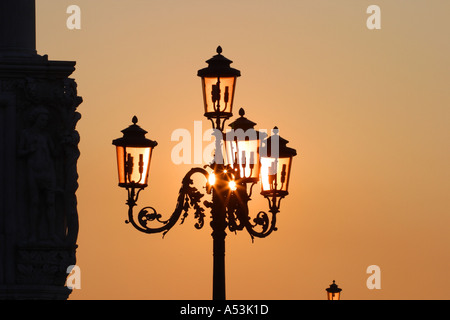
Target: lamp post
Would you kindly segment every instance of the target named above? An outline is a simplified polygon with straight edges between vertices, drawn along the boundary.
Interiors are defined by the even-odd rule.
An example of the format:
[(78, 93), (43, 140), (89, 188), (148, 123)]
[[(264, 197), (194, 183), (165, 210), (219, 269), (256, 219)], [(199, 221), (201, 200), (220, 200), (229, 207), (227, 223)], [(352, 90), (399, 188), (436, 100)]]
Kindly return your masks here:
[(329, 300), (340, 300), (340, 293), (342, 290), (342, 289), (337, 287), (339, 286), (335, 284), (335, 280), (333, 280), (333, 282), (330, 286), (329, 288), (326, 288), (328, 301)]
[[(140, 192), (146, 187), (153, 148), (158, 144), (154, 141), (145, 138), (146, 131), (137, 125), (137, 118), (133, 117), (133, 124), (122, 131), (123, 137), (112, 141), (116, 147), (119, 178), (119, 186), (128, 189), (128, 221), (138, 230), (147, 234), (160, 233), (166, 234), (180, 219), (182, 224), (187, 217), (189, 209), (195, 209), (195, 228), (200, 229), (204, 226), (205, 208), (210, 209), (213, 244), (213, 300), (225, 300), (225, 241), (227, 227), (231, 232), (246, 229), (253, 241), (254, 237), (264, 238), (276, 230), (276, 215), (279, 211), (280, 202), (288, 193), (288, 184), (292, 161), (292, 157), (296, 155), (296, 151), (286, 146), (288, 141), (278, 137), (278, 130), (269, 138), (254, 129), (255, 123), (247, 119), (242, 108), (239, 112), (240, 117), (230, 124), (231, 130), (224, 132), (225, 121), (232, 117), (232, 112), (236, 80), (240, 75), (240, 71), (229, 66), (233, 62), (221, 55), (222, 50), (219, 45), (216, 55), (207, 61), (208, 67), (198, 71), (202, 83), (205, 117), (211, 121), (216, 137), (215, 157), (212, 163), (201, 168), (192, 168), (183, 178), (175, 210), (166, 221), (153, 207), (145, 207), (135, 214), (133, 209), (136, 205)], [(253, 186), (262, 181), (261, 194), (269, 200), (269, 214), (260, 210), (254, 219), (250, 217), (248, 206)], [(191, 177), (195, 174), (202, 174), (205, 179), (206, 193), (211, 195), (211, 200), (201, 201), (204, 196), (194, 185)], [(159, 223), (158, 227), (152, 227), (151, 223)], [(211, 173), (206, 170), (209, 166)]]

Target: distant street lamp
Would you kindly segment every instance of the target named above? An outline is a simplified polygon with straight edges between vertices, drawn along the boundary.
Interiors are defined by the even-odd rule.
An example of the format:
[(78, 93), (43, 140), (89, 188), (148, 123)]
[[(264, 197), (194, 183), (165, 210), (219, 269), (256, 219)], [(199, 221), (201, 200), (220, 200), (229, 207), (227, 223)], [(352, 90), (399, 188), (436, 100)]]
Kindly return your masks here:
[(328, 300), (340, 300), (340, 293), (342, 290), (342, 289), (337, 287), (339, 286), (335, 284), (335, 280), (333, 280), (333, 282), (330, 286), (329, 288), (326, 288)]
[[(133, 124), (122, 131), (123, 137), (113, 141), (117, 151), (119, 186), (128, 189), (128, 221), (138, 230), (145, 233), (167, 233), (179, 219), (183, 223), (187, 216), (189, 208), (195, 209), (196, 229), (204, 227), (205, 207), (210, 209), (213, 244), (213, 300), (225, 300), (225, 240), (227, 227), (231, 232), (246, 229), (253, 241), (254, 237), (264, 238), (276, 230), (276, 215), (279, 211), (281, 199), (287, 195), (289, 178), (293, 158), (296, 154), (295, 150), (286, 146), (288, 141), (279, 137), (277, 127), (271, 136), (266, 138), (264, 134), (254, 129), (255, 123), (247, 119), (243, 109), (239, 110), (240, 117), (230, 124), (231, 131), (224, 132), (225, 121), (231, 117), (235, 90), (236, 78), (240, 76), (240, 71), (230, 67), (231, 61), (221, 55), (222, 49), (218, 46), (216, 55), (207, 61), (209, 67), (197, 71), (202, 80), (203, 97), (205, 108), (205, 117), (211, 120), (216, 138), (214, 161), (202, 168), (193, 168), (183, 178), (175, 210), (168, 220), (162, 220), (162, 216), (152, 207), (145, 207), (135, 216), (132, 209), (136, 205), (140, 192), (146, 187), (153, 148), (158, 144), (154, 141), (145, 138), (146, 131), (137, 125), (137, 117), (132, 118)], [(248, 206), (253, 186), (261, 181), (261, 194), (269, 200), (269, 209), (270, 215), (260, 210), (254, 219), (250, 218)], [(196, 173), (202, 174), (205, 179), (206, 192), (212, 195), (212, 200), (200, 203), (204, 195), (193, 186), (192, 176)], [(155, 228), (148, 225), (156, 221), (161, 225)], [(209, 167), (213, 172), (204, 170)]]

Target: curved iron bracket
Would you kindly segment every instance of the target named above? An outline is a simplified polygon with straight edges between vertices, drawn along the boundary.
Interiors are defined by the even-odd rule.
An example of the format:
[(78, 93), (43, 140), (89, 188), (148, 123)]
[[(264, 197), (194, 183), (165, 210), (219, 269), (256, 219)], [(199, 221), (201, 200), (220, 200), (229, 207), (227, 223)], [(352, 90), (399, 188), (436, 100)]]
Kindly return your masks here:
[(252, 219), (249, 212), (248, 203), (251, 200), (249, 195), (247, 194), (245, 184), (239, 187), (234, 191), (227, 208), (227, 213), (228, 227), (230, 231), (235, 232), (238, 230), (242, 230), (245, 228), (251, 237), (253, 242), (255, 237), (262, 238), (269, 236), (272, 232), (277, 230), (276, 225), (276, 216), (279, 211), (280, 203), (282, 198), (272, 197), (266, 197), (269, 202), (269, 214), (264, 211), (259, 211), (255, 218)]
[[(192, 176), (197, 173), (201, 173), (208, 182), (209, 173), (204, 168), (192, 168), (185, 176), (182, 181), (182, 185), (180, 189), (175, 210), (167, 220), (162, 219), (163, 216), (154, 208), (150, 206), (142, 208), (135, 216), (133, 209), (137, 202), (140, 192), (144, 189), (139, 189), (129, 188), (127, 205), (129, 206), (127, 223), (130, 223), (139, 231), (150, 234), (163, 232), (163, 238), (169, 230), (181, 219), (181, 224), (183, 224), (188, 215), (189, 209), (194, 209), (195, 228), (200, 229), (204, 226), (205, 220), (205, 209), (201, 205), (201, 201), (204, 195), (196, 188), (192, 186), (193, 183)], [(284, 196), (265, 196), (269, 204), (269, 212), (259, 211), (256, 216), (252, 219), (249, 213), (248, 202), (251, 200), (245, 183), (238, 184), (236, 190), (228, 194), (227, 199), (223, 203), (226, 207), (226, 219), (224, 228), (228, 227), (231, 232), (236, 232), (245, 229), (250, 235), (253, 243), (255, 237), (262, 238), (269, 236), (272, 232), (277, 230), (276, 223), (276, 216), (279, 211), (281, 200)], [(213, 208), (214, 202), (204, 201), (204, 205), (209, 208)], [(149, 225), (157, 223), (161, 225), (158, 227), (152, 227)]]
[[(183, 223), (188, 214), (189, 208), (194, 208), (195, 212), (194, 218), (198, 220), (195, 225), (196, 229), (201, 229), (204, 224), (204, 208), (200, 206), (201, 199), (204, 195), (196, 188), (192, 186), (193, 182), (191, 178), (195, 173), (200, 173), (204, 175), (207, 180), (209, 174), (204, 168), (192, 168), (185, 176), (182, 181), (182, 185), (178, 195), (176, 208), (168, 220), (162, 220), (162, 215), (157, 212), (154, 208), (148, 206), (141, 209), (137, 215), (137, 219), (135, 219), (133, 208), (136, 206), (139, 194), (143, 189), (138, 189), (137, 194), (134, 188), (127, 189), (128, 191), (128, 198), (127, 205), (129, 206), (128, 215), (128, 219), (124, 222), (130, 223), (139, 231), (149, 234), (163, 232), (163, 237), (175, 224), (181, 217), (181, 224)], [(156, 221), (163, 225), (155, 228), (148, 226), (149, 222), (153, 222)], [(183, 217), (181, 216), (184, 211)]]

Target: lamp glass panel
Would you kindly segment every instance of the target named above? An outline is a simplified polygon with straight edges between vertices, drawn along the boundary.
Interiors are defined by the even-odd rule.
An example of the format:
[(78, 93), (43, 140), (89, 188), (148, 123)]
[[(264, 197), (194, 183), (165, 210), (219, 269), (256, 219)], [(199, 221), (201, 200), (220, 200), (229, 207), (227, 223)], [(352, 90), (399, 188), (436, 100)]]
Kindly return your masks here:
[(340, 292), (327, 292), (328, 296), (328, 300), (340, 300)]
[(125, 182), (125, 160), (124, 153), (125, 155), (124, 147), (122, 146), (117, 146), (116, 149), (117, 158), (118, 174), (119, 184), (124, 184)]
[(226, 148), (225, 149), (226, 152), (225, 163), (232, 166), (234, 168), (235, 157), (237, 150), (236, 141), (234, 140), (226, 140), (225, 143)]
[(282, 191), (288, 191), (289, 178), (290, 174), (291, 161), (292, 157), (280, 158), (261, 157), (261, 173), (260, 177), (261, 183), (261, 187), (262, 191), (269, 191), (273, 190)]
[[(151, 157), (152, 147), (127, 147), (122, 151), (120, 151), (120, 155), (118, 149), (118, 163), (123, 169), (123, 176), (121, 176), (119, 167), (119, 181), (122, 183), (131, 184), (147, 185)], [(121, 161), (119, 159), (121, 155)]]
[(227, 163), (234, 167), (236, 164), (239, 171), (240, 178), (251, 178), (258, 179), (260, 170), (259, 150), (260, 140), (258, 139), (256, 140), (246, 140), (242, 141), (238, 140), (227, 140), (226, 146), (227, 158)]
[(204, 99), (205, 109), (205, 113), (213, 113), (217, 111), (217, 107), (221, 113), (232, 113), (232, 106), (234, 95), (236, 77), (202, 77)]
[(237, 141), (237, 162), (239, 166), (240, 176), (244, 178), (254, 178), (258, 179), (259, 175), (260, 168), (259, 153), (259, 140), (251, 140), (247, 141)]

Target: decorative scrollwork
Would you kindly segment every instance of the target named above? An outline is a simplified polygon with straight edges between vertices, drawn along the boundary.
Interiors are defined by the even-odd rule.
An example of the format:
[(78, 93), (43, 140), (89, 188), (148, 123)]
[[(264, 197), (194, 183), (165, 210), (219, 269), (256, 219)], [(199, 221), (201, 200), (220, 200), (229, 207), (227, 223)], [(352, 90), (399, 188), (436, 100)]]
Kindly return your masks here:
[[(133, 208), (136, 204), (141, 188), (136, 193), (134, 189), (128, 189), (128, 199), (127, 204), (129, 207), (129, 218), (125, 223), (130, 223), (138, 230), (145, 233), (158, 233), (163, 232), (163, 237), (175, 224), (181, 217), (181, 224), (183, 223), (188, 215), (189, 208), (194, 208), (195, 212), (194, 217), (197, 221), (195, 224), (195, 228), (199, 229), (203, 228), (205, 215), (204, 208), (200, 206), (201, 199), (204, 195), (196, 188), (192, 186), (193, 182), (191, 178), (193, 174), (200, 173), (204, 175), (207, 180), (208, 172), (201, 168), (193, 168), (187, 173), (182, 182), (182, 185), (180, 189), (176, 207), (173, 213), (168, 220), (162, 220), (162, 215), (157, 212), (153, 207), (146, 207), (140, 210), (137, 216), (137, 223), (134, 217)], [(158, 221), (162, 226), (155, 228), (150, 227), (148, 223)]]
[[(220, 203), (205, 201), (201, 204), (204, 194), (194, 187), (192, 177), (196, 173), (201, 173), (208, 180), (209, 173), (202, 168), (193, 168), (187, 173), (182, 182), (177, 201), (176, 207), (172, 215), (166, 220), (161, 219), (163, 217), (154, 207), (145, 207), (139, 211), (135, 220), (133, 209), (136, 204), (139, 194), (142, 189), (136, 191), (132, 188), (128, 190), (128, 194), (129, 218), (126, 222), (131, 224), (140, 231), (146, 233), (162, 233), (164, 237), (171, 228), (180, 220), (180, 225), (184, 223), (188, 215), (190, 209), (194, 209), (195, 228), (199, 229), (203, 228), (205, 221), (205, 207), (210, 208), (214, 218), (213, 208), (218, 205), (225, 205), (226, 208), (223, 229), (227, 227), (231, 232), (235, 232), (246, 229), (250, 235), (253, 243), (255, 237), (260, 238), (265, 238), (273, 232), (277, 230), (276, 225), (276, 215), (279, 211), (280, 202), (281, 198), (271, 197), (266, 197), (269, 202), (269, 213), (261, 211), (252, 219), (249, 214), (248, 204), (250, 197), (247, 192), (245, 184), (239, 184), (236, 191), (228, 193), (224, 202)], [(150, 227), (156, 223), (160, 223), (160, 227)]]
[(262, 233), (266, 232), (269, 227), (269, 217), (266, 212), (262, 211), (260, 211), (257, 215), (257, 217), (252, 220), (256, 223), (251, 227), (261, 226), (262, 228)]
[[(152, 207), (146, 207), (142, 209), (141, 209), (139, 213), (137, 218), (139, 223), (143, 228), (147, 228), (147, 222), (156, 220), (161, 223), (164, 224), (168, 223), (168, 221), (161, 221), (162, 215), (157, 213), (155, 209)], [(151, 212), (148, 211), (150, 210)]]
[[(188, 203), (190, 207), (193, 207), (195, 211), (194, 218), (197, 219), (197, 223), (194, 225), (196, 229), (200, 229), (204, 226), (205, 210), (202, 206), (200, 206), (201, 199), (204, 195), (195, 188), (193, 188), (187, 193), (186, 198), (186, 203)], [(187, 214), (187, 208), (184, 213)]]
[[(269, 218), (269, 214), (261, 210), (253, 220), (254, 224), (248, 222), (245, 226), (251, 237), (253, 243), (255, 237), (264, 238), (271, 234), (273, 231), (277, 231), (276, 224), (276, 213), (271, 212), (271, 218)], [(256, 230), (261, 229), (261, 232)]]
[(259, 211), (255, 218), (251, 218), (249, 213), (248, 204), (250, 197), (247, 193), (245, 186), (242, 186), (236, 190), (230, 198), (227, 208), (227, 217), (228, 227), (230, 231), (235, 232), (238, 230), (246, 229), (250, 235), (253, 243), (255, 237), (264, 238), (271, 234), (272, 232), (277, 230), (276, 225), (276, 215), (279, 211), (280, 202), (275, 199), (269, 199), (269, 214), (263, 211)]

